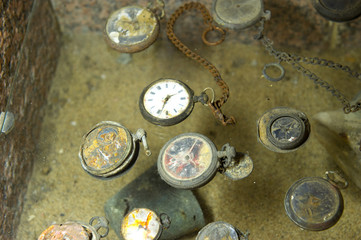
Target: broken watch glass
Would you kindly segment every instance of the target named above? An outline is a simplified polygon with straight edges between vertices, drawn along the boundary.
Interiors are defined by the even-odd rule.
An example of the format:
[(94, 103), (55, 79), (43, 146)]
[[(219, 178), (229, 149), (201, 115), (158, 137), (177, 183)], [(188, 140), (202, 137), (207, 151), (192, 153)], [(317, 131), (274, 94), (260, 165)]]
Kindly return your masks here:
[(107, 21), (104, 32), (105, 38), (108, 44), (113, 48), (124, 53), (132, 53), (142, 51), (151, 45), (157, 38), (159, 34), (159, 19), (163, 17), (164, 13), (164, 2), (161, 0), (157, 0), (156, 3), (159, 6), (152, 7), (151, 4), (147, 7), (135, 6), (127, 6), (119, 9), (111, 14)]
[(270, 110), (265, 113), (258, 121), (258, 140), (267, 148), (272, 151), (279, 152), (287, 152), (296, 150), (299, 147), (307, 140), (310, 133), (310, 127), (308, 119), (305, 114), (301, 112), (291, 108), (283, 107), (278, 107)]
[(136, 133), (132, 134), (127, 128), (118, 123), (110, 121), (103, 121), (94, 126), (83, 138), (83, 143), (80, 148), (79, 155), (83, 169), (91, 175), (95, 177), (106, 179), (114, 176), (118, 176), (128, 170), (134, 165), (139, 153), (139, 141), (142, 141), (147, 157), (151, 154), (147, 143), (145, 130), (139, 128)]
[[(88, 224), (76, 221), (71, 221), (59, 224), (53, 224), (46, 229), (42, 233), (38, 238), (38, 240), (61, 240), (65, 239), (70, 240), (98, 240), (107, 236), (109, 231), (109, 228), (107, 219), (103, 217), (93, 217)], [(100, 231), (104, 231), (104, 233), (100, 233)]]
[(131, 211), (126, 215), (122, 221), (121, 231), (122, 237), (123, 235), (124, 240), (155, 240), (159, 239), (162, 233), (163, 228), (168, 228), (170, 225), (170, 220), (169, 216), (163, 213), (158, 216), (155, 212), (149, 209), (145, 208), (136, 208)]
[(168, 141), (162, 148), (158, 157), (157, 165), (159, 174), (164, 181), (171, 186), (180, 189), (192, 189), (200, 187), (206, 184), (213, 179), (217, 171), (217, 170), (223, 173), (229, 178), (233, 180), (239, 180), (248, 176), (253, 171), (253, 163), (251, 159), (248, 155), (244, 154), (240, 157), (236, 153), (235, 148), (226, 143), (223, 147), (221, 151), (217, 151), (216, 147), (212, 141), (203, 135), (198, 133), (185, 133), (177, 136)]
[(295, 182), (289, 189), (285, 197), (284, 202), (286, 213), (293, 222), (302, 228), (308, 230), (319, 231), (327, 229), (333, 226), (341, 217), (343, 210), (343, 198), (339, 189), (347, 187), (347, 183), (344, 179), (341, 181), (335, 181), (335, 172), (329, 171), (331, 172), (326, 172), (327, 179), (319, 177), (309, 177), (303, 178)]

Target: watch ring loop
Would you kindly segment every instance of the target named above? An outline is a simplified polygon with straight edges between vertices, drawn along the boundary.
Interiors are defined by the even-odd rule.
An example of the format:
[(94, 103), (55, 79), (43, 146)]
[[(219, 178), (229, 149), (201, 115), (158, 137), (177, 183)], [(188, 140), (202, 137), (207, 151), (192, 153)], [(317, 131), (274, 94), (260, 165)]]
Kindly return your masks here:
[[(226, 32), (221, 28), (215, 26), (211, 26), (209, 27), (203, 31), (202, 36), (202, 40), (205, 44), (209, 46), (213, 46), (217, 45), (221, 43), (225, 40), (225, 36)], [(207, 38), (207, 33), (211, 31), (218, 31), (221, 35), (220, 39), (218, 41), (212, 42), (208, 41)]]
[[(214, 89), (211, 88), (211, 87), (207, 87), (201, 92), (206, 94), (206, 91), (209, 90), (212, 92), (212, 97), (210, 103), (213, 104), (215, 98), (215, 94)], [(208, 106), (208, 103), (206, 103), (202, 105), (207, 106)]]

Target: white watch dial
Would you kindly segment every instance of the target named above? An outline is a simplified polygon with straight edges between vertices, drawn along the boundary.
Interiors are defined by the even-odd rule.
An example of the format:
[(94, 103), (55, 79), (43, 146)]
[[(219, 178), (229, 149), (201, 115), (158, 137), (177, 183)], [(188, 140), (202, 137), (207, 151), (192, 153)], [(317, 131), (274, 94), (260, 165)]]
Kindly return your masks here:
[(156, 83), (149, 88), (144, 95), (143, 102), (145, 108), (148, 113), (157, 118), (164, 119), (169, 119), (178, 116), (184, 112), (187, 108), (190, 102), (190, 96), (188, 92), (183, 85), (175, 81), (171, 80), (165, 80)]

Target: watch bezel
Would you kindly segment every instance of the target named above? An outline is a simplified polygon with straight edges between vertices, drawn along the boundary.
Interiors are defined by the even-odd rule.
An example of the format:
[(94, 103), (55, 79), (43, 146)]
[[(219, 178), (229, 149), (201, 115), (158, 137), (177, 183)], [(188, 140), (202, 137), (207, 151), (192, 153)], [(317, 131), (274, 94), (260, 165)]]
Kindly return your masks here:
[[(194, 93), (193, 91), (188, 85), (181, 81), (176, 79), (168, 78), (161, 78), (151, 83), (146, 87), (145, 87), (140, 95), (139, 100), (139, 105), (140, 111), (143, 117), (148, 121), (156, 125), (165, 126), (171, 126), (181, 122), (187, 118), (191, 113), (194, 107), (194, 103), (193, 99)], [(185, 89), (189, 96), (189, 101), (188, 105), (182, 113), (174, 117), (166, 119), (164, 119), (156, 117), (148, 112), (145, 107), (144, 102), (144, 97), (147, 91), (154, 85), (158, 83), (164, 81), (170, 81), (175, 82), (182, 86)]]
[[(214, 177), (217, 171), (219, 164), (217, 153), (217, 149), (214, 143), (210, 139), (203, 135), (198, 133), (185, 133), (176, 136), (169, 140), (162, 148), (158, 157), (157, 164), (158, 172), (160, 176), (166, 183), (175, 188), (180, 189), (189, 189), (189, 190), (201, 187), (210, 182)], [(202, 174), (197, 177), (190, 179), (182, 180), (176, 179), (170, 175), (163, 165), (163, 158), (165, 151), (171, 143), (179, 139), (184, 137), (191, 137), (200, 138), (209, 145), (212, 154), (211, 158), (211, 162), (209, 166)]]

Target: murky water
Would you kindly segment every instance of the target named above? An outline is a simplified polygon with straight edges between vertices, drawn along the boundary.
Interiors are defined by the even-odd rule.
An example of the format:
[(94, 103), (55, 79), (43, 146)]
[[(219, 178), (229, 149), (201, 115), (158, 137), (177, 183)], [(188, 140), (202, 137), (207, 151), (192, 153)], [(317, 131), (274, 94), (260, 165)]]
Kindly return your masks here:
[[(234, 182), (219, 174), (207, 185), (194, 191), (200, 202), (207, 222), (225, 220), (243, 231), (250, 230), (250, 239), (361, 239), (361, 204), (361, 190), (351, 183), (349, 187), (342, 191), (345, 203), (343, 215), (337, 224), (328, 230), (320, 232), (301, 230), (285, 214), (283, 201), (288, 188), (298, 179), (309, 176), (324, 176), (324, 171), (337, 169), (330, 156), (312, 133), (312, 116), (321, 111), (337, 109), (342, 107), (336, 99), (284, 63), (286, 74), (284, 80), (273, 83), (262, 77), (263, 65), (274, 61), (259, 43), (247, 45), (236, 42), (231, 36), (221, 45), (214, 47), (205, 47), (199, 42), (194, 42), (192, 48), (205, 57), (217, 67), (230, 88), (230, 98), (223, 108), (225, 114), (235, 116), (237, 125), (224, 127), (215, 120), (209, 109), (198, 103), (189, 117), (183, 122), (171, 127), (156, 126), (143, 119), (138, 106), (139, 96), (144, 88), (151, 82), (165, 77), (178, 79), (186, 83), (198, 94), (206, 87), (214, 88), (218, 97), (222, 93), (209, 72), (196, 62), (185, 57), (163, 36), (153, 45), (144, 51), (131, 55), (118, 53), (107, 46), (101, 34), (88, 33), (64, 37), (64, 44), (56, 75), (48, 98), (37, 157), (26, 197), (24, 210), (16, 239), (36, 239), (51, 223), (75, 220), (86, 222), (93, 216), (104, 216), (104, 202), (155, 163), (160, 149), (171, 138), (184, 132), (197, 132), (209, 137), (219, 149), (228, 142), (239, 151), (248, 153), (253, 159), (254, 169), (250, 177)], [(134, 166), (126, 175), (106, 181), (96, 179), (87, 174), (80, 165), (78, 154), (83, 135), (97, 123), (104, 120), (117, 121), (134, 133), (139, 128), (146, 129), (152, 155), (148, 158), (142, 148)], [(305, 113), (311, 121), (311, 134), (308, 141), (297, 151), (284, 154), (271, 152), (257, 141), (257, 120), (265, 111), (278, 106), (292, 107)], [(336, 86), (351, 99), (361, 87), (360, 82), (334, 70), (311, 67), (321, 76)], [(335, 51), (321, 52), (316, 55), (355, 67), (359, 71), (361, 49), (346, 51)], [(118, 238), (112, 229), (105, 239), (110, 240)], [(305, 56), (315, 56), (312, 52), (297, 52)], [(195, 239), (194, 234), (183, 239)]]

